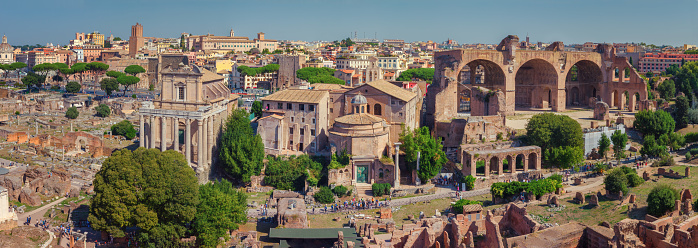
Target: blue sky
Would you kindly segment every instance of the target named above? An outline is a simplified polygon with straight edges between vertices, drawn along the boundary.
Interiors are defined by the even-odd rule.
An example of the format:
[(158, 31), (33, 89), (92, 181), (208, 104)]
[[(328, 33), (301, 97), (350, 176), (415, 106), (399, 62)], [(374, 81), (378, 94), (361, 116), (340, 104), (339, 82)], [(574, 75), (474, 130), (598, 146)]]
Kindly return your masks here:
[(462, 43), (497, 43), (508, 34), (516, 34), (523, 40), (528, 32), (532, 41), (562, 41), (566, 43), (599, 42), (640, 42), (675, 45), (698, 44), (698, 0), (562, 0), (558, 1), (546, 0), (465, 0), (455, 1), (435, 0), (425, 1), (403, 0), (267, 0), (195, 0), (191, 1), (173, 0), (118, 0), (114, 1), (92, 0), (30, 0), (26, 1), (3, 1), (0, 10), (0, 33), (6, 34), (12, 45), (53, 43), (66, 44), (74, 37), (74, 33), (98, 31), (107, 35), (111, 33), (126, 40), (130, 34), (130, 26), (139, 21), (144, 27), (144, 37), (177, 37), (182, 33), (227, 35), (232, 27), (238, 36), (254, 37), (257, 32), (265, 32), (268, 39), (310, 40), (335, 40), (345, 38), (356, 30), (359, 38), (373, 38), (376, 32), (378, 39), (403, 39), (407, 41), (443, 41), (450, 38)]

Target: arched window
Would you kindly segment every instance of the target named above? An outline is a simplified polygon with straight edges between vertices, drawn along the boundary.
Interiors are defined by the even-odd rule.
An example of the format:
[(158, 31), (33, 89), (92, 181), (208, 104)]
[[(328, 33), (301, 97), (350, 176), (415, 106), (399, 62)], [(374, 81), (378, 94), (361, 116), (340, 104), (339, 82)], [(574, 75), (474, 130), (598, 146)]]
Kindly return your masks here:
[(378, 115), (378, 116), (382, 115), (381, 105), (379, 104), (375, 104), (374, 107), (374, 115)]
[(357, 107), (359, 106), (355, 107), (355, 113), (361, 113), (359, 111), (359, 107)]
[(384, 176), (383, 169), (381, 169), (383, 168), (379, 169), (379, 178), (383, 178)]
[(365, 111), (365, 107), (363, 106), (361, 106), (361, 113), (364, 113)]

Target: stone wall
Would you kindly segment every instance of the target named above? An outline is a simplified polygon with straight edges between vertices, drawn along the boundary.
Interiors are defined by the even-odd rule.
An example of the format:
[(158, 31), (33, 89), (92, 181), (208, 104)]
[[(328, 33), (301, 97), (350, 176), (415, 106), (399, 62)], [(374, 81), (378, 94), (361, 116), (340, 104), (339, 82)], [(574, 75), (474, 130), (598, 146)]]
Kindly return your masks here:
[(506, 109), (506, 105), (505, 94), (500, 90), (491, 90), (483, 87), (473, 86), (471, 92), (471, 116), (494, 116), (503, 115)]

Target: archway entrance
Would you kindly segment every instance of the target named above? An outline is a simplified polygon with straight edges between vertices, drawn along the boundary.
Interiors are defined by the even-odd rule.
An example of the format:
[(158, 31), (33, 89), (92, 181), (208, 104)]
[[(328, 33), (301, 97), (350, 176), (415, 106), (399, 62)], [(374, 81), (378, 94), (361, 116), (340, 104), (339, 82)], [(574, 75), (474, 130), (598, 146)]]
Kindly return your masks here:
[(539, 59), (532, 59), (523, 64), (518, 70), (515, 77), (515, 101), (517, 107), (550, 108), (555, 107), (555, 101), (557, 97), (557, 93), (552, 93), (553, 89), (557, 89), (557, 83), (558, 77), (554, 66), (545, 60)]
[(528, 164), (528, 169), (531, 170), (536, 170), (536, 165), (538, 158), (536, 153), (532, 153), (528, 155), (529, 159)]
[(568, 72), (566, 76), (565, 85), (567, 93), (567, 106), (588, 106), (594, 102), (589, 102), (590, 99), (597, 96), (596, 91), (598, 84), (602, 82), (603, 75), (601, 70), (598, 65), (591, 61), (587, 60), (581, 60), (573, 65)]

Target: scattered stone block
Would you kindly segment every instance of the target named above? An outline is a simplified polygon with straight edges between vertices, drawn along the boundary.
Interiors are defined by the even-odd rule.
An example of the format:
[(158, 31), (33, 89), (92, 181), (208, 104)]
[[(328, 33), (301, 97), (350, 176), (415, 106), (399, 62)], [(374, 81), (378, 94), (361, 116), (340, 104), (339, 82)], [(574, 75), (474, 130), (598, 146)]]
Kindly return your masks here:
[(598, 201), (598, 197), (595, 193), (594, 195), (592, 195), (590, 199), (589, 204), (594, 207), (599, 206)]
[(577, 192), (575, 197), (575, 201), (579, 204), (584, 204), (585, 202), (585, 197), (581, 192)]
[(636, 199), (636, 195), (634, 194), (630, 194), (629, 197), (629, 203), (635, 203)]

